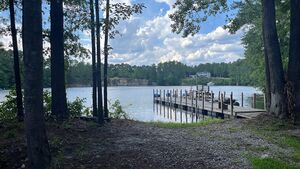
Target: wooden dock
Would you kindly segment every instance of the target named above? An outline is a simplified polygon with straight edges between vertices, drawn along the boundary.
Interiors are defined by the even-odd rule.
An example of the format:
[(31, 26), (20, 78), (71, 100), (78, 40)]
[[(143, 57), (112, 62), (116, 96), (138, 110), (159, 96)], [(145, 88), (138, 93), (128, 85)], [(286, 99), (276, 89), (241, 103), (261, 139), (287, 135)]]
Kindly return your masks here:
[[(243, 107), (243, 93), (242, 96), (242, 103), (237, 103), (234, 99), (231, 91), (229, 99), (224, 97), (225, 93), (218, 93), (218, 97), (215, 98), (215, 94), (210, 91), (198, 90), (192, 90), (188, 92), (187, 91), (183, 92), (182, 90), (178, 91), (179, 90), (153, 90), (153, 100), (155, 104), (162, 106), (172, 107), (177, 109), (181, 109), (193, 113), (197, 115), (210, 116), (218, 118), (249, 118), (247, 119), (253, 118), (265, 112), (265, 110), (256, 108), (250, 107)], [(255, 101), (256, 97), (254, 93), (254, 98), (253, 106), (255, 107)]]

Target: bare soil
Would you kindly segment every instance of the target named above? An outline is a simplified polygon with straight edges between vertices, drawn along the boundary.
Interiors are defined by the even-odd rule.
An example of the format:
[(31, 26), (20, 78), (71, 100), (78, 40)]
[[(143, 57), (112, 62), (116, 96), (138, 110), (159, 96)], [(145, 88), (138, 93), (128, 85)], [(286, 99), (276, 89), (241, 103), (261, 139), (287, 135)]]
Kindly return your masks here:
[[(255, 134), (250, 128), (251, 121), (239, 119), (227, 120), (221, 123), (204, 126), (187, 128), (161, 128), (149, 123), (145, 123), (127, 120), (115, 120), (100, 127), (96, 123), (77, 119), (73, 119), (63, 125), (47, 122), (47, 129), (53, 160), (52, 168), (64, 168), (68, 169), (79, 168), (95, 169), (102, 168), (142, 168), (146, 169), (151, 168), (155, 169), (162, 168), (190, 168), (213, 169), (224, 168), (228, 169), (241, 168), (251, 168), (251, 165), (244, 154), (250, 153), (255, 156), (270, 157), (279, 153), (289, 156), (290, 150), (275, 145)], [(0, 124), (0, 168), (26, 168), (26, 146), (23, 126), (20, 124)]]

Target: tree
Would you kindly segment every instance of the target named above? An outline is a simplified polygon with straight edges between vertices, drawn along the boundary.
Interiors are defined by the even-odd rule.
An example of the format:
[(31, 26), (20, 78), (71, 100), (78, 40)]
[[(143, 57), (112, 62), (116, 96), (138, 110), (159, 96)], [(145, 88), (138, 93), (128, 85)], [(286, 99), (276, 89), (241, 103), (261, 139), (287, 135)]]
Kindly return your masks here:
[(300, 19), (299, 15), (300, 7), (300, 1), (298, 0), (291, 0), (290, 3), (291, 14), (290, 21), (290, 45), (289, 52), (288, 73), (288, 79), (292, 84), (292, 93), (294, 98), (290, 104), (291, 105), (293, 106), (291, 111), (293, 111), (296, 119), (299, 123), (300, 117), (300, 76), (299, 78), (300, 70)]
[(169, 15), (170, 19), (174, 22), (171, 24), (172, 31), (178, 33), (176, 34), (182, 33), (183, 37), (187, 37), (189, 35), (194, 35), (198, 32), (200, 31), (200, 23), (201, 23), (205, 22), (208, 18), (210, 16), (214, 16), (220, 13), (224, 12), (228, 10), (227, 1), (225, 0), (210, 1), (196, 0), (177, 0), (173, 6), (175, 10), (172, 14)]
[(283, 68), (282, 64), (281, 55), (276, 26), (275, 11), (275, 1), (267, 0), (262, 0), (263, 18), (263, 32), (264, 44), (266, 60), (266, 65), (268, 68), (270, 78), (270, 82), (266, 82), (270, 84), (270, 113), (274, 113), (277, 117), (281, 118), (285, 118), (287, 114), (286, 110), (286, 104), (284, 88), (285, 84)]
[(47, 168), (50, 163), (50, 154), (48, 140), (46, 134), (44, 114), (43, 107), (43, 88), (42, 84), (43, 76), (43, 57), (42, 53), (43, 49), (42, 34), (42, 14), (41, 10), (42, 6), (41, 0), (23, 0), (23, 44), (24, 66), (24, 96), (25, 124), (25, 128), (27, 140), (27, 148), (29, 168), (36, 169)]
[(19, 121), (23, 121), (24, 116), (23, 107), (23, 103), (22, 98), (23, 100), (21, 85), (20, 69), (19, 62), (19, 55), (17, 37), (17, 33), (15, 25), (15, 19), (14, 4), (14, 0), (9, 0), (10, 19), (12, 41), (13, 43), (13, 47), (14, 65), (14, 70), (15, 80), (16, 92), (17, 98), (16, 96), (17, 108), (17, 117)]
[(110, 7), (109, 0), (106, 0), (106, 9), (105, 30), (104, 50), (104, 117), (107, 118), (108, 118), (108, 102), (107, 95), (108, 71), (108, 43), (109, 27), (109, 23), (110, 23), (109, 19)]
[(65, 77), (64, 54), (64, 30), (63, 21), (64, 23), (63, 14), (63, 4), (62, 0), (51, 0), (50, 7), (51, 29), (50, 37), (51, 51), (51, 87), (52, 101), (51, 108), (52, 114), (56, 115), (58, 120), (62, 121), (68, 117), (67, 103), (66, 98)]
[(93, 90), (92, 88), (93, 106), (93, 116), (96, 116), (98, 112), (97, 111), (97, 76), (96, 59), (95, 42), (95, 29), (94, 12), (94, 0), (90, 0), (90, 13), (91, 21), (90, 19), (91, 25), (90, 23), (91, 35), (92, 55), (92, 81), (93, 81), (92, 86)]
[(101, 50), (100, 43), (101, 39), (100, 30), (100, 19), (99, 4), (99, 0), (95, 0), (96, 20), (96, 27), (97, 45), (97, 71), (98, 95), (98, 122), (99, 124), (103, 124), (104, 122), (103, 110), (102, 89), (102, 80), (101, 75), (102, 77), (101, 70)]

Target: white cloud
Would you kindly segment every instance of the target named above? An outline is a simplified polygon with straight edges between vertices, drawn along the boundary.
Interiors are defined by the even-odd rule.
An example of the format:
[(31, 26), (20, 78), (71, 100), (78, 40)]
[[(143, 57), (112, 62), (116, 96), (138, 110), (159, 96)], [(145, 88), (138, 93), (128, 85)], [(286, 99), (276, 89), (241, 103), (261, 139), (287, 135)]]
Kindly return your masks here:
[[(248, 29), (242, 29), (232, 36), (231, 34), (220, 26), (206, 34), (198, 34), (184, 38), (179, 35), (172, 33), (170, 26), (171, 22), (168, 16), (174, 9), (170, 8), (168, 11), (164, 12), (161, 8), (155, 17), (152, 16), (147, 19), (142, 15), (135, 16), (126, 21), (122, 22), (116, 28), (122, 33), (121, 37), (117, 37), (109, 40), (109, 44), (114, 48), (109, 58), (109, 63), (127, 63), (137, 65), (149, 65), (155, 63), (164, 62), (174, 60), (182, 62), (189, 65), (194, 65), (202, 63), (215, 62), (231, 62), (243, 57), (244, 49), (240, 39), (243, 34)], [(81, 41), (87, 49), (91, 49), (90, 38), (90, 31), (86, 31), (82, 33)], [(2, 41), (7, 48), (11, 41), (10, 36), (0, 37), (0, 41)], [(174, 0), (154, 0), (157, 2), (164, 3), (171, 5), (176, 1)], [(130, 4), (132, 0), (113, 0), (112, 3), (123, 2)], [(103, 37), (101, 40), (101, 46), (103, 50)], [(49, 44), (44, 44), (45, 46), (49, 46)]]
[(176, 0), (154, 0), (157, 2), (161, 3), (165, 3), (169, 5), (170, 7), (174, 4)]
[(111, 41), (114, 51), (113, 50), (114, 57), (108, 60), (113, 63), (118, 63), (120, 60), (118, 57), (122, 58), (121, 60), (129, 64), (145, 65), (173, 60), (180, 61), (189, 65), (193, 65), (210, 62), (231, 62), (243, 57), (244, 49), (240, 39), (244, 31), (238, 31), (236, 34), (232, 35), (226, 30), (225, 30), (220, 26), (206, 34), (197, 34), (194, 36), (190, 36), (183, 38), (179, 35), (172, 33), (170, 26), (171, 22), (168, 16), (169, 11), (163, 16), (158, 16), (154, 18), (143, 22), (142, 17), (130, 23), (121, 24), (120, 28), (127, 27), (128, 32), (120, 38)]

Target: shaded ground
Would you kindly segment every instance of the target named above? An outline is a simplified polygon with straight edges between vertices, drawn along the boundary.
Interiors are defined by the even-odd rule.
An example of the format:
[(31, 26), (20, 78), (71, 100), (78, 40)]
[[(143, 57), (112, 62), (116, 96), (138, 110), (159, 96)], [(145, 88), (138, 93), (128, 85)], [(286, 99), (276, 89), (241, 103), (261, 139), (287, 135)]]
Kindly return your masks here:
[[(145, 123), (126, 120), (114, 120), (102, 127), (97, 126), (97, 124), (80, 120), (73, 120), (60, 126), (52, 123), (48, 123), (48, 133), (53, 159), (53, 168), (86, 168), (90, 169), (97, 168), (192, 168), (252, 168), (249, 156), (265, 158), (278, 158), (282, 159), (288, 163), (298, 163), (299, 159), (295, 159), (294, 148), (290, 146), (283, 145), (272, 140), (271, 136), (278, 137), (283, 133), (297, 130), (292, 130), (279, 126), (280, 130), (274, 127), (269, 130), (267, 120), (260, 123), (247, 120), (236, 119), (232, 120), (227, 120), (223, 122), (204, 126), (183, 128), (162, 128), (152, 123)], [(19, 124), (14, 124), (6, 125), (2, 124), (0, 127), (0, 168), (26, 168), (26, 159), (25, 140), (23, 134), (23, 126)]]

